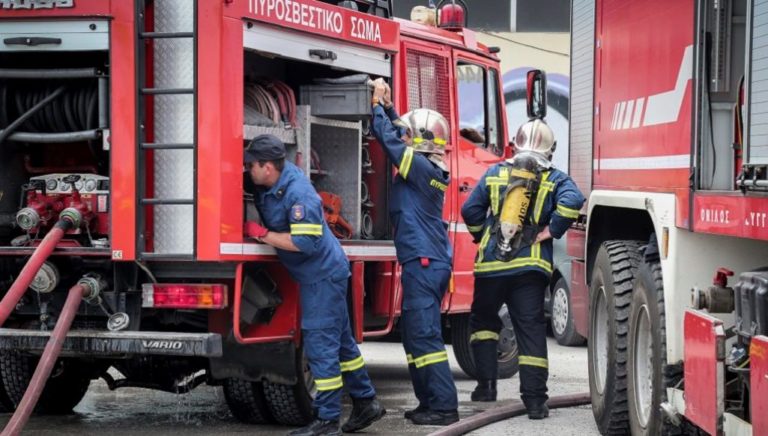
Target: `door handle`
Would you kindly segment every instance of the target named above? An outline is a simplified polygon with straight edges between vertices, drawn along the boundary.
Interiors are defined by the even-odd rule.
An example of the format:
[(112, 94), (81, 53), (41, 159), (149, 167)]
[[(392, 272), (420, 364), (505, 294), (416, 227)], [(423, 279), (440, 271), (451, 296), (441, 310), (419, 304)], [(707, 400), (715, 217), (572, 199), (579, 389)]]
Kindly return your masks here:
[(465, 182), (460, 185), (459, 190), (461, 192), (467, 192), (469, 191), (474, 187), (472, 186)]
[(42, 37), (15, 37), (11, 38), (6, 38), (2, 41), (7, 45), (19, 45), (34, 46), (51, 44), (52, 45), (59, 45), (63, 42), (61, 38)]
[(335, 52), (328, 50), (314, 49), (310, 49), (309, 52), (310, 57), (316, 57), (322, 60), (329, 60), (334, 61), (337, 59), (337, 55)]

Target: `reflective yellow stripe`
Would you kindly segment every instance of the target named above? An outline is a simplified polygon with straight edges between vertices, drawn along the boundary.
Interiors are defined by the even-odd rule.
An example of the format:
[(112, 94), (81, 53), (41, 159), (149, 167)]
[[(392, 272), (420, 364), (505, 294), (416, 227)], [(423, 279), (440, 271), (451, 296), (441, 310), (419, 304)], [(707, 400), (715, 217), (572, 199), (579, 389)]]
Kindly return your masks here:
[(577, 219), (579, 216), (579, 210), (574, 209), (558, 204), (556, 208), (556, 212), (560, 215), (566, 218), (573, 219)]
[(487, 245), (490, 238), (490, 227), (486, 227), (485, 232), (480, 241), (478, 251), (478, 256), (477, 263), (481, 263), (483, 261), (484, 257), (484, 251)]
[(509, 183), (509, 170), (505, 167), (500, 167), (499, 172), (497, 176), (490, 176), (486, 178), (486, 184), (490, 190), (490, 197), (492, 213), (494, 215), (498, 214), (500, 206), (500, 194), (501, 188)]
[(362, 355), (352, 360), (343, 362), (340, 362), (341, 372), (347, 372), (356, 371), (364, 366), (364, 361)]
[(467, 225), (467, 228), (469, 232), (478, 232), (482, 230), (483, 230), (484, 225), (482, 223), (481, 225), (473, 226)]
[(541, 247), (540, 243), (536, 243), (531, 246), (531, 252), (530, 257), (534, 259), (538, 259), (541, 260)]
[(470, 343), (472, 342), (486, 340), (494, 340), (499, 341), (499, 334), (495, 332), (487, 330), (482, 330), (474, 333), (470, 336)]
[(548, 261), (541, 259), (530, 257), (525, 258), (519, 258), (508, 262), (494, 261), (484, 263), (480, 262), (476, 263), (474, 269), (475, 273), (494, 272), (530, 266), (540, 268), (551, 274), (552, 270), (552, 265)]
[(421, 368), (425, 366), (438, 363), (443, 362), (448, 360), (447, 351), (441, 351), (439, 352), (431, 353), (414, 359), (414, 363), (417, 368)]
[(414, 363), (414, 360), (412, 354), (407, 354), (406, 357), (407, 357), (407, 361), (409, 365)]
[(320, 379), (316, 379), (315, 382), (318, 391), (327, 391), (339, 389), (343, 388), (343, 380), (341, 375), (332, 378)]
[(534, 366), (543, 368), (548, 369), (548, 360), (545, 358), (531, 356), (519, 355), (519, 364), (522, 365)]
[(414, 152), (412, 148), (407, 147), (404, 153), (399, 166), (399, 171), (401, 176), (406, 179), (408, 174), (410, 170)]
[(430, 182), (430, 186), (434, 187), (441, 191), (446, 191), (447, 189), (447, 185), (440, 182), (434, 179), (431, 179)]
[(539, 190), (537, 194), (537, 198), (535, 207), (534, 212), (534, 222), (538, 224), (540, 220), (541, 215), (543, 208), (544, 202), (549, 192), (554, 191), (554, 184), (546, 180), (550, 174), (548, 171), (542, 174), (542, 181), (540, 185)]
[(290, 233), (295, 236), (302, 235), (318, 236), (322, 235), (323, 229), (322, 224), (290, 224)]

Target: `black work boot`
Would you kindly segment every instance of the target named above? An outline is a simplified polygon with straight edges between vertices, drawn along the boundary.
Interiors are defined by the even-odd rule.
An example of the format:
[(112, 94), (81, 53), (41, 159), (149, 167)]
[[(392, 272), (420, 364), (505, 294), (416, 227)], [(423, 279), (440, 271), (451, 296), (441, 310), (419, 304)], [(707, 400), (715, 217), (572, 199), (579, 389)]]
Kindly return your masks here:
[(308, 426), (295, 430), (289, 433), (289, 436), (340, 436), (341, 434), (338, 420), (324, 420), (316, 417)]
[(459, 416), (457, 410), (444, 411), (430, 410), (428, 409), (418, 413), (414, 413), (410, 419), (415, 425), (427, 425), (444, 426), (452, 424), (459, 421)]
[(471, 395), (471, 400), (477, 402), (495, 402), (497, 399), (497, 383), (495, 379), (493, 380), (478, 380), (478, 383)]
[(353, 432), (361, 430), (369, 426), (374, 422), (382, 418), (387, 413), (375, 397), (369, 398), (353, 399), (353, 409), (348, 420), (343, 424), (342, 428), (343, 432)]
[(527, 411), (529, 419), (536, 420), (540, 420), (549, 417), (549, 411), (548, 407), (545, 402), (544, 404), (528, 407)]
[(428, 407), (421, 404), (419, 404), (416, 408), (408, 410), (404, 412), (404, 418), (407, 419), (412, 419), (413, 415), (428, 410)]

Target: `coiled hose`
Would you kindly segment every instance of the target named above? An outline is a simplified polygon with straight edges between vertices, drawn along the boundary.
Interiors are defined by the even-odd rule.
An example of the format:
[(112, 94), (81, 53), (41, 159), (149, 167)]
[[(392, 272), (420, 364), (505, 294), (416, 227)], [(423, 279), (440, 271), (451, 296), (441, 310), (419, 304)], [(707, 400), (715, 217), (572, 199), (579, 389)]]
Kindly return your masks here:
[[(2, 137), (7, 137), (15, 130), (33, 133), (59, 133), (83, 131), (98, 128), (98, 84), (92, 80), (79, 80), (77, 81), (68, 81), (65, 89), (61, 91), (63, 83), (55, 81), (40, 82), (20, 81), (10, 81), (0, 82), (0, 129), (4, 130)], [(16, 123), (22, 117), (27, 118), (21, 123)], [(57, 97), (50, 98), (54, 93), (61, 93)]]

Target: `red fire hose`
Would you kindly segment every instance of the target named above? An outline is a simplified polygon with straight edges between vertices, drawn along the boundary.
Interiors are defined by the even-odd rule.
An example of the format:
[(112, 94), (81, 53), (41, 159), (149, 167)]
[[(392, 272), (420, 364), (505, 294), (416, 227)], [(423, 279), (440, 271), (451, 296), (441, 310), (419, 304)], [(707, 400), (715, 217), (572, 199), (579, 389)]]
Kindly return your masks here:
[[(520, 402), (516, 402), (510, 405), (500, 406), (461, 420), (438, 431), (432, 433), (428, 436), (457, 436), (465, 434), (477, 429), (502, 420), (526, 414), (525, 406)], [(547, 403), (548, 407), (552, 409), (590, 404), (591, 398), (589, 393), (581, 393), (552, 397)]]
[(45, 237), (41, 243), (36, 249), (9, 290), (0, 302), (0, 326), (3, 325), (18, 303), (28, 288), (43, 264), (51, 254), (68, 230), (73, 227), (73, 222), (68, 219), (60, 219), (49, 233)]
[(30, 416), (42, 392), (46, 382), (49, 377), (61, 351), (66, 335), (70, 328), (82, 299), (89, 296), (94, 290), (86, 283), (82, 281), (69, 290), (69, 293), (54, 329), (43, 353), (28, 387), (21, 401), (11, 419), (0, 436), (15, 436), (19, 435)]

